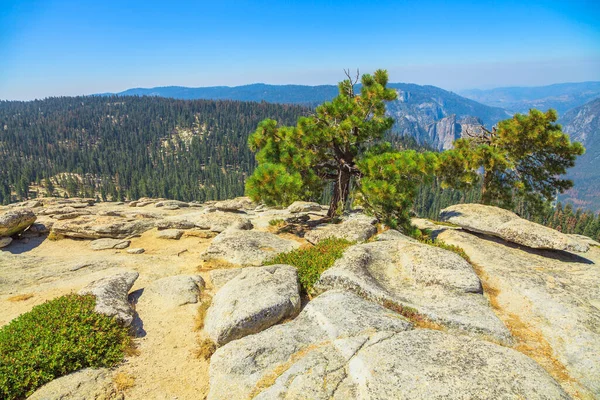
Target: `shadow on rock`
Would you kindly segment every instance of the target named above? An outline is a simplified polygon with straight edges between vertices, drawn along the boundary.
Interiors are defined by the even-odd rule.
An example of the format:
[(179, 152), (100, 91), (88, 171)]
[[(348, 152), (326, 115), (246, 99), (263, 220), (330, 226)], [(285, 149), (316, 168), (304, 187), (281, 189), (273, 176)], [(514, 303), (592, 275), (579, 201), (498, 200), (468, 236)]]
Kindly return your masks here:
[[(131, 324), (131, 329), (133, 333), (136, 338), (141, 338), (146, 336), (146, 332), (144, 329), (144, 324), (139, 315), (137, 311), (135, 311), (133, 320)], [(133, 292), (128, 295), (128, 299), (134, 309), (143, 293), (145, 289), (141, 288)]]

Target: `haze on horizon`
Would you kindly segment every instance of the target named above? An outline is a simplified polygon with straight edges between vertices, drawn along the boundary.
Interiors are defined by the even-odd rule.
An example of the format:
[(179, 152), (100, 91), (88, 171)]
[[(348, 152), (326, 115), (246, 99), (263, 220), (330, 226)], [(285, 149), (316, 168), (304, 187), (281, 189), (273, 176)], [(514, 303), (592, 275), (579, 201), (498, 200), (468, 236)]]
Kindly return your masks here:
[(343, 78), (343, 68), (350, 68), (368, 72), (378, 68), (389, 69), (390, 81), (434, 85), (450, 90), (512, 86), (534, 86), (565, 82), (600, 81), (600, 3), (596, 1), (459, 1), (455, 2), (433, 1), (328, 1), (283, 2), (277, 1), (182, 1), (175, 4), (158, 1), (108, 1), (97, 2), (5, 0), (0, 5), (0, 99), (23, 100), (53, 96), (117, 92), (136, 87), (175, 86), (235, 86), (259, 82), (271, 84), (334, 84)]

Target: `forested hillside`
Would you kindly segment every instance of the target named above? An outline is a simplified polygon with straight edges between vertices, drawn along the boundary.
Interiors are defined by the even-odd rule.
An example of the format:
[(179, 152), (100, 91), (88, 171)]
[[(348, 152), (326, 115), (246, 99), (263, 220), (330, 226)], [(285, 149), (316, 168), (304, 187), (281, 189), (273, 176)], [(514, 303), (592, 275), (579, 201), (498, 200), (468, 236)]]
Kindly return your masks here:
[(245, 175), (254, 168), (254, 157), (247, 148), (247, 138), (261, 120), (268, 117), (290, 124), (309, 110), (300, 106), (226, 101), (186, 101), (153, 97), (62, 97), (30, 102), (0, 101), (0, 154), (2, 161), (0, 172), (0, 204), (12, 201), (9, 193), (13, 192), (12, 200), (30, 197), (29, 184), (43, 185), (42, 192), (62, 193), (62, 187), (69, 196), (82, 195), (113, 199), (134, 198), (148, 196), (200, 201), (235, 196), (243, 193)]

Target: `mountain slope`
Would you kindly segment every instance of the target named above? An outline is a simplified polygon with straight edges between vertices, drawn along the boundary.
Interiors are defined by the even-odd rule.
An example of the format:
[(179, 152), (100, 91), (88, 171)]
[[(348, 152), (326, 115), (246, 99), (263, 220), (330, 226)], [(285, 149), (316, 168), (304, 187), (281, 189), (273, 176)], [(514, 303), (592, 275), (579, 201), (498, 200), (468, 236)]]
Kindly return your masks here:
[(575, 182), (575, 187), (566, 195), (566, 199), (579, 205), (583, 205), (588, 208), (596, 210), (600, 210), (600, 97), (589, 102), (566, 113), (559, 121), (563, 126), (563, 131), (569, 134), (572, 140), (580, 141), (586, 148), (586, 153), (577, 160), (576, 166), (569, 171), (569, 175)]
[[(434, 86), (425, 86), (403, 83), (392, 83), (388, 86), (399, 91), (398, 100), (388, 103), (388, 111), (398, 122), (393, 129), (397, 134), (414, 136), (419, 143), (431, 145), (440, 150), (449, 148), (453, 140), (460, 137), (465, 128), (474, 123), (482, 123), (489, 127), (501, 120), (509, 117), (508, 113), (502, 109), (485, 105)], [(314, 106), (332, 99), (338, 92), (337, 86), (331, 85), (314, 86), (253, 84), (239, 87), (211, 87), (199, 88), (175, 87), (160, 87), (145, 89), (131, 89), (118, 93), (119, 96), (132, 95), (170, 97), (181, 99), (222, 99), (246, 101), (264, 101), (278, 103), (287, 103)]]
[(550, 108), (557, 110), (560, 116), (572, 108), (580, 106), (593, 99), (600, 96), (600, 82), (582, 82), (578, 83), (564, 83), (545, 86), (533, 87), (506, 87), (487, 90), (479, 90), (479, 89), (460, 91), (461, 95), (487, 105), (497, 107), (501, 107), (512, 112), (526, 113), (531, 108), (536, 108), (545, 111)]

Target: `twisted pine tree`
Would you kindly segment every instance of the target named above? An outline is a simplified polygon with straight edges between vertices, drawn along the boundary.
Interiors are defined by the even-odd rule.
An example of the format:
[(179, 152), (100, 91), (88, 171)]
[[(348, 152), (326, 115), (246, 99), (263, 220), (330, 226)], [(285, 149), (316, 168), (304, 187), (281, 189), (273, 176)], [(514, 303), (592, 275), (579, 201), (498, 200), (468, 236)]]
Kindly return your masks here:
[(246, 183), (246, 192), (252, 199), (272, 205), (286, 205), (296, 200), (317, 200), (326, 187), (332, 183), (332, 196), (327, 217), (332, 217), (342, 210), (347, 203), (352, 188), (356, 191), (362, 204), (381, 220), (392, 226), (409, 226), (408, 211), (416, 194), (418, 183), (426, 177), (431, 176), (437, 165), (437, 158), (433, 153), (401, 152), (393, 151), (388, 143), (382, 141), (385, 132), (391, 129), (394, 120), (385, 115), (385, 102), (396, 99), (396, 90), (387, 88), (388, 76), (386, 70), (377, 70), (373, 75), (363, 74), (360, 80), (360, 93), (355, 91), (358, 81), (358, 74), (354, 79), (346, 72), (347, 79), (339, 83), (339, 94), (331, 101), (318, 106), (313, 115), (299, 119), (295, 127), (278, 126), (276, 121), (269, 119), (262, 121), (249, 139), (249, 148), (256, 153), (258, 166)]

